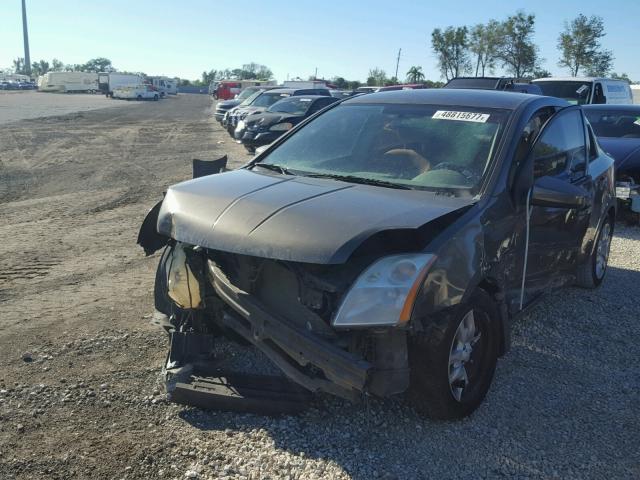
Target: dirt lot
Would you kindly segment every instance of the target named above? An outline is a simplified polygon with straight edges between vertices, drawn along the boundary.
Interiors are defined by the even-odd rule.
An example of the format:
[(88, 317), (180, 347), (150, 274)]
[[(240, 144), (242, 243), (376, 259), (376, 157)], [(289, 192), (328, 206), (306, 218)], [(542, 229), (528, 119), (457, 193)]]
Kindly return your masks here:
[[(166, 337), (147, 323), (152, 309), (151, 293), (157, 256), (146, 259), (135, 243), (139, 223), (167, 185), (189, 177), (191, 158), (210, 159), (228, 153), (235, 167), (250, 158), (211, 119), (211, 104), (207, 96), (185, 95), (129, 108), (109, 108), (9, 123), (0, 127), (0, 377), (0, 478), (40, 479), (199, 478), (491, 478), (510, 475), (520, 478), (640, 478), (640, 430), (638, 361), (640, 277), (640, 229), (619, 224), (612, 251), (612, 267), (602, 289), (590, 292), (570, 288), (547, 298), (538, 309), (515, 324), (513, 350), (499, 363), (494, 384), (485, 403), (473, 417), (462, 422), (442, 423), (420, 419), (398, 399), (354, 405), (324, 396), (302, 416), (275, 418), (200, 411), (167, 404), (161, 389), (160, 368), (166, 353)], [(221, 349), (241, 362), (262, 362), (252, 350), (223, 344)]]
[(78, 94), (44, 93), (33, 91), (0, 91), (0, 125), (26, 119), (64, 115), (72, 113), (108, 108), (132, 107), (141, 104), (138, 102), (130, 102), (118, 100), (111, 100), (100, 94)]

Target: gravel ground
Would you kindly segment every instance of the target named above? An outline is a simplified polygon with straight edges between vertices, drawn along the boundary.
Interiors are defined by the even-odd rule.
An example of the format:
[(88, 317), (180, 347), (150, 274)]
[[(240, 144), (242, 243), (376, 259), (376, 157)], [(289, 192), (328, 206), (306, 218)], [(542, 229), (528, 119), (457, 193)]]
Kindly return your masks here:
[[(499, 361), (494, 383), (485, 402), (473, 416), (460, 422), (434, 422), (420, 418), (399, 399), (354, 404), (320, 395), (309, 410), (298, 416), (268, 417), (204, 411), (166, 403), (159, 370), (167, 350), (165, 336), (148, 324), (152, 306), (151, 292), (157, 255), (146, 259), (134, 244), (138, 225), (165, 186), (189, 175), (190, 158), (213, 158), (228, 152), (234, 166), (249, 159), (210, 119), (211, 105), (205, 96), (182, 95), (170, 102), (146, 103), (135, 109), (103, 110), (70, 115), (64, 122), (41, 119), (14, 123), (0, 131), (0, 243), (0, 307), (0, 479), (127, 478), (196, 479), (499, 478), (640, 478), (640, 379), (636, 373), (640, 287), (640, 227), (618, 223), (612, 247), (611, 267), (604, 285), (594, 292), (571, 288), (553, 293), (514, 325), (512, 351)], [(253, 349), (221, 341), (217, 350), (229, 363), (250, 370), (268, 370), (267, 361)]]
[(111, 100), (100, 94), (68, 94), (31, 91), (0, 91), (0, 125), (21, 120), (44, 117), (66, 115), (72, 113), (106, 108), (131, 107), (140, 103)]

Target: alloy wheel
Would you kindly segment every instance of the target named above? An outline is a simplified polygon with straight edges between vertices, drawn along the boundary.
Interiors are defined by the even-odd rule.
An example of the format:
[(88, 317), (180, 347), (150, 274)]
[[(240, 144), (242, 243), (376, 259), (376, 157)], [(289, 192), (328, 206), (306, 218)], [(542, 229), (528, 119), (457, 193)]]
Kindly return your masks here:
[(481, 337), (481, 333), (476, 324), (473, 310), (470, 310), (463, 318), (460, 322), (453, 338), (449, 356), (448, 368), (449, 368), (448, 376), (450, 389), (453, 396), (458, 402), (462, 401), (462, 397), (465, 391), (469, 386), (473, 376), (472, 370), (477, 368), (476, 358), (483, 353), (478, 348), (474, 349)]
[(611, 239), (611, 227), (609, 223), (606, 223), (603, 227), (596, 249), (595, 270), (596, 278), (599, 280), (603, 278), (606, 271), (610, 249)]

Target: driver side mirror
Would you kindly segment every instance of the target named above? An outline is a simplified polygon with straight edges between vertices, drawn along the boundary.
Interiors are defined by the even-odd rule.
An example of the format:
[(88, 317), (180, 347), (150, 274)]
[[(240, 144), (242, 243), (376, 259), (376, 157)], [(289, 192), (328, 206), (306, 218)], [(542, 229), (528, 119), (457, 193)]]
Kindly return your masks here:
[(552, 177), (544, 176), (537, 179), (533, 185), (531, 197), (531, 205), (546, 207), (567, 208), (569, 209), (585, 206), (587, 198), (586, 193), (582, 188), (565, 181)]

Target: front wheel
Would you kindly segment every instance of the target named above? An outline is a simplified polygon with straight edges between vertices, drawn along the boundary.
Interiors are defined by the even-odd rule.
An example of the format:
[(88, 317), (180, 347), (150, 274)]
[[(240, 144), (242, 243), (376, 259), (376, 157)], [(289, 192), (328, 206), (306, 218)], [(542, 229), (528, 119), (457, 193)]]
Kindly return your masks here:
[(154, 101), (158, 101), (159, 99), (158, 95), (154, 95), (153, 99)]
[(578, 286), (591, 289), (598, 287), (604, 279), (607, 268), (611, 242), (613, 234), (613, 220), (610, 216), (603, 224), (596, 238), (596, 243), (591, 254), (584, 263), (578, 267), (576, 278), (576, 282)]
[(409, 397), (415, 409), (420, 413), (435, 419), (458, 419), (469, 415), (481, 404), (491, 384), (497, 361), (500, 340), (499, 311), (493, 299), (482, 290), (477, 290), (465, 305), (461, 305), (441, 321), (436, 321), (427, 327), (426, 331), (410, 340), (409, 355), (411, 381), (409, 389)]

